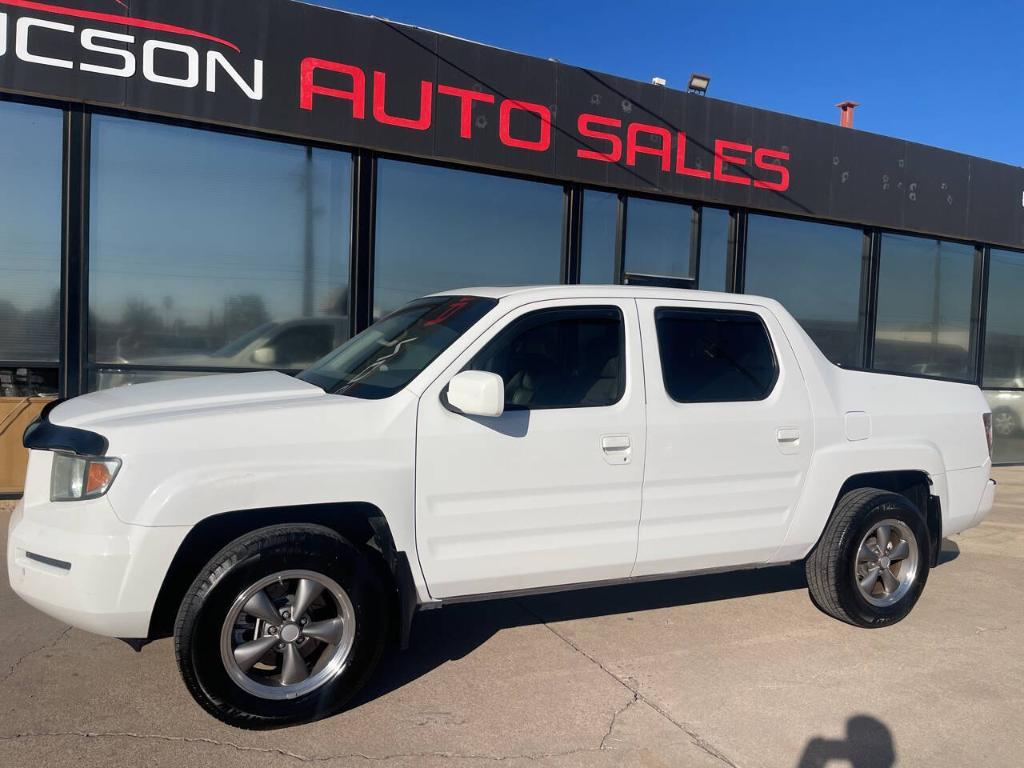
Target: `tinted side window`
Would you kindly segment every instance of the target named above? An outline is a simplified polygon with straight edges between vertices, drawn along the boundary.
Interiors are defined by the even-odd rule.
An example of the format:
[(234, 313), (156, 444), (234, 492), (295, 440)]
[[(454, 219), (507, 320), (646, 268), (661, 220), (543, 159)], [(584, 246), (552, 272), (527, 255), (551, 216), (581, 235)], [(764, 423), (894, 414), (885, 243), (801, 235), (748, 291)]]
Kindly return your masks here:
[(660, 308), (654, 313), (665, 388), (672, 399), (683, 403), (758, 400), (765, 398), (771, 392), (777, 377), (776, 361), (767, 330), (759, 317), (753, 313), (713, 310)]
[(621, 312), (615, 307), (582, 307), (536, 311), (514, 321), (488, 344), (469, 365), (469, 369), (501, 374), (505, 384), (505, 409), (539, 409), (608, 406), (618, 401), (623, 395), (625, 383), (624, 326)]

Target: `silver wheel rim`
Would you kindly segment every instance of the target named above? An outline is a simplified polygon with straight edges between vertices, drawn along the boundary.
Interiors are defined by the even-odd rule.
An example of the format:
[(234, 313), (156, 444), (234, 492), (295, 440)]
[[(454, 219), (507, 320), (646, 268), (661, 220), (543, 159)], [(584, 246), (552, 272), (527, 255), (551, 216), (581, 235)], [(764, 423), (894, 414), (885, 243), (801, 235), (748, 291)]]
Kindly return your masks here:
[(887, 519), (877, 524), (863, 537), (858, 548), (854, 568), (854, 577), (863, 598), (872, 605), (880, 607), (890, 606), (898, 602), (909, 592), (916, 580), (919, 568), (919, 549), (916, 538), (907, 524), (897, 519)]
[(1005, 412), (1001, 412), (993, 415), (993, 427), (996, 433), (1002, 436), (1012, 435), (1016, 430), (1016, 419), (1011, 413)]
[(260, 698), (276, 700), (291, 699), (310, 693), (336, 677), (346, 666), (353, 644), (356, 628), (354, 607), (345, 590), (333, 580), (321, 574), (304, 570), (287, 570), (265, 577), (241, 593), (233, 603), (222, 626), (220, 645), (222, 662), (231, 679), (244, 690)]

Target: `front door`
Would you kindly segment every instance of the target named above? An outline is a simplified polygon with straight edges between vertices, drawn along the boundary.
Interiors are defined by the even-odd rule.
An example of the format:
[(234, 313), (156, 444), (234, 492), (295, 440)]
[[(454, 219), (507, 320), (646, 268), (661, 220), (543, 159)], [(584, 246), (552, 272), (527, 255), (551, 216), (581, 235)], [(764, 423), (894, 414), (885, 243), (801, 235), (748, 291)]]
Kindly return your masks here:
[[(432, 598), (439, 598), (517, 590), (628, 577), (635, 558), (645, 453), (644, 388), (636, 305), (633, 300), (589, 299), (531, 303), (510, 312), (478, 340), (422, 394), (418, 416), (416, 475), (416, 532), (419, 557)], [(465, 416), (448, 409), (442, 399), (449, 378), (466, 368), (500, 373), (506, 386), (505, 414), (495, 418)]]
[(648, 407), (648, 452), (635, 576), (758, 563), (767, 560), (783, 542), (807, 472), (813, 446), (813, 423), (808, 394), (795, 357), (778, 320), (764, 307), (672, 300), (638, 300), (644, 346)]

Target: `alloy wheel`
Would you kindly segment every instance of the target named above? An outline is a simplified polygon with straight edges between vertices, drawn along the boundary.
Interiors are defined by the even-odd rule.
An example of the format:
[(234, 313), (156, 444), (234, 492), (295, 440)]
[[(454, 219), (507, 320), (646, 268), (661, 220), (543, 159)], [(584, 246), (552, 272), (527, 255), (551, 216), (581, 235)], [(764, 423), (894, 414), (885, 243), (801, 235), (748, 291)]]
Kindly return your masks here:
[(882, 607), (893, 605), (909, 592), (917, 577), (920, 554), (918, 543), (914, 534), (904, 522), (894, 519), (887, 519), (873, 526), (862, 539), (857, 551), (854, 574), (861, 596), (872, 605)]
[(334, 678), (345, 668), (355, 637), (356, 627), (354, 606), (347, 593), (338, 583), (323, 574), (302, 570), (290, 570), (275, 573), (260, 580), (238, 595), (224, 621), (221, 632), (221, 659), (231, 679), (244, 690), (261, 698), (277, 700), (294, 698), (310, 693)]

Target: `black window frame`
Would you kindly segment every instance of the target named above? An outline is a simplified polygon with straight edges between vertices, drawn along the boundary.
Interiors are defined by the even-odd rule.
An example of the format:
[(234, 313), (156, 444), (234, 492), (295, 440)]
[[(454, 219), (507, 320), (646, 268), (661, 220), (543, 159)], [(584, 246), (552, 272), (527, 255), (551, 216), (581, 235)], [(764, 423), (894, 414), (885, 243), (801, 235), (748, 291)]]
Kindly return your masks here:
[[(667, 397), (675, 403), (682, 405), (717, 403), (762, 402), (770, 398), (777, 388), (781, 371), (773, 337), (763, 318), (759, 313), (747, 310), (720, 309), (664, 305), (655, 307), (653, 315), (659, 362), (661, 369), (661, 382)], [(772, 378), (764, 394), (760, 397), (716, 399), (679, 400), (672, 394), (667, 381), (665, 361), (665, 350), (658, 327), (658, 321), (667, 314), (688, 315), (695, 317), (728, 318), (754, 318), (762, 329), (768, 344), (768, 348), (772, 361)]]
[(585, 305), (568, 305), (535, 309), (525, 313), (513, 319), (500, 329), (475, 353), (461, 371), (483, 370), (474, 366), (478, 360), (516, 331), (517, 326), (540, 315), (550, 315), (558, 320), (568, 316), (597, 311), (606, 312), (611, 311), (616, 314), (619, 329), (618, 340), (621, 362), (618, 378), (618, 387), (616, 399), (609, 403), (600, 405), (578, 404), (574, 405), (538, 406), (505, 403), (504, 410), (517, 412), (526, 411), (571, 410), (586, 408), (604, 408), (613, 407), (623, 401), (628, 381), (628, 363), (625, 327), (626, 323), (625, 316), (620, 306), (613, 304), (589, 304)]

